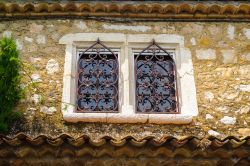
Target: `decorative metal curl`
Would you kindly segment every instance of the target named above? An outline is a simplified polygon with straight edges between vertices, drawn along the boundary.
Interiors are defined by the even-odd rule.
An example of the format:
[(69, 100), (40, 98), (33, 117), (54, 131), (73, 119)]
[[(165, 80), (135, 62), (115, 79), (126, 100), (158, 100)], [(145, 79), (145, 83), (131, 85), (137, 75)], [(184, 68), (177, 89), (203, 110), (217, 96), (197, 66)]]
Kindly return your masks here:
[(117, 112), (118, 110), (118, 59), (118, 55), (113, 52), (107, 47), (98, 39), (94, 44), (84, 51), (85, 52), (80, 53), (78, 64), (78, 78), (77, 85), (78, 83), (77, 96), (77, 112)]
[(135, 61), (135, 66), (136, 94), (136, 100), (137, 112), (142, 113), (169, 113), (174, 114), (179, 113), (178, 104), (178, 95), (176, 71), (176, 67), (172, 56), (165, 50), (161, 47), (153, 40), (151, 44), (139, 53), (134, 55)]

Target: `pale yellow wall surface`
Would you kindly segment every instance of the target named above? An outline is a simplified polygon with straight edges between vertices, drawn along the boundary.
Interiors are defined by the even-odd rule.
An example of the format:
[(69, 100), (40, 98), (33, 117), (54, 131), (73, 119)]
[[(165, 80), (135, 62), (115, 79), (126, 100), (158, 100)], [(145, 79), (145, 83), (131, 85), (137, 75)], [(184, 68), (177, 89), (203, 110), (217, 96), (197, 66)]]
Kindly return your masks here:
[[(192, 22), (147, 22), (125, 23), (113, 23), (93, 21), (75, 20), (21, 20), (19, 21), (8, 21), (0, 23), (0, 29), (1, 35), (7, 36), (11, 34), (17, 41), (18, 46), (20, 50), (20, 56), (24, 64), (22, 87), (27, 87), (27, 98), (20, 103), (16, 110), (24, 111), (24, 122), (15, 126), (12, 133), (20, 131), (33, 135), (43, 134), (58, 135), (62, 133), (67, 133), (77, 136), (81, 134), (90, 134), (93, 138), (108, 135), (118, 138), (128, 135), (132, 135), (138, 137), (152, 135), (159, 137), (166, 135), (181, 136), (191, 135), (199, 137), (207, 136), (212, 134), (218, 137), (225, 137), (230, 135), (239, 136), (243, 136), (250, 135), (250, 35), (250, 23), (237, 23), (215, 22), (208, 23)], [(193, 59), (199, 114), (190, 125), (165, 125), (143, 124), (121, 124), (89, 123), (76, 124), (66, 123), (62, 120), (61, 109), (62, 81), (63, 75), (65, 50), (65, 46), (58, 43), (59, 39), (66, 34), (80, 32), (120, 33), (139, 34), (176, 34), (184, 36), (186, 48), (190, 49)], [(32, 78), (38, 83), (30, 83)]]

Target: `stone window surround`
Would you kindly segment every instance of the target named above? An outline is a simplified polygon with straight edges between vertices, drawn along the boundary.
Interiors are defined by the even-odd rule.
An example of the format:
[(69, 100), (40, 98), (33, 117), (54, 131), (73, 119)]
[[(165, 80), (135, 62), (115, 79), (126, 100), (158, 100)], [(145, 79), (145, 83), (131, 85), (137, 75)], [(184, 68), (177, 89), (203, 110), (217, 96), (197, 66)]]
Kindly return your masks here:
[[(62, 106), (62, 112), (64, 120), (71, 122), (96, 122), (119, 123), (144, 123), (169, 124), (171, 123), (176, 124), (186, 124), (191, 122), (193, 117), (198, 115), (198, 110), (196, 96), (196, 91), (193, 71), (192, 56), (190, 50), (184, 47), (184, 37), (179, 35), (157, 34), (134, 34), (112, 33), (77, 33), (73, 34), (66, 34), (59, 40), (59, 44), (66, 44), (63, 83)], [(76, 106), (75, 104), (76, 98), (76, 87), (77, 55), (77, 50), (80, 48), (87, 48), (99, 38), (105, 45), (112, 48), (119, 49), (120, 53), (119, 58), (119, 113), (75, 113)], [(142, 49), (149, 45), (153, 38), (162, 48), (169, 50), (175, 50), (175, 54), (174, 58), (177, 69), (177, 80), (180, 114), (157, 114), (135, 113), (134, 74), (134, 66), (133, 49)]]

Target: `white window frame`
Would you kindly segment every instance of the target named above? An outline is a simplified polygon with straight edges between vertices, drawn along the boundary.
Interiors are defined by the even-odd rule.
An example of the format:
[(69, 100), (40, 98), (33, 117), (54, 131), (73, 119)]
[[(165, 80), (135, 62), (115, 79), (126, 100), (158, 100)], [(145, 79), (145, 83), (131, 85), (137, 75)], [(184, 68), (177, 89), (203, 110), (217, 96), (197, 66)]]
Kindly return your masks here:
[[(60, 44), (66, 44), (63, 82), (62, 103), (62, 112), (64, 120), (71, 122), (96, 122), (119, 123), (145, 123), (168, 124), (172, 123), (175, 124), (186, 124), (191, 122), (193, 117), (198, 115), (198, 109), (196, 95), (196, 91), (193, 71), (192, 56), (190, 50), (184, 47), (184, 37), (179, 35), (156, 34), (134, 34), (112, 33), (77, 33), (73, 34), (68, 34), (62, 37), (59, 41)], [(76, 96), (77, 48), (87, 48), (98, 39), (110, 48), (120, 49), (120, 54), (118, 59), (119, 67), (119, 113), (102, 113), (98, 112), (88, 113), (75, 113), (76, 105)], [(134, 61), (133, 50), (138, 49), (144, 49), (151, 43), (153, 39), (162, 47), (167, 50), (170, 49), (175, 51), (174, 58), (177, 69), (177, 80), (180, 114), (159, 114), (155, 113), (145, 114), (135, 112), (135, 94), (134, 87), (135, 89), (134, 78)]]

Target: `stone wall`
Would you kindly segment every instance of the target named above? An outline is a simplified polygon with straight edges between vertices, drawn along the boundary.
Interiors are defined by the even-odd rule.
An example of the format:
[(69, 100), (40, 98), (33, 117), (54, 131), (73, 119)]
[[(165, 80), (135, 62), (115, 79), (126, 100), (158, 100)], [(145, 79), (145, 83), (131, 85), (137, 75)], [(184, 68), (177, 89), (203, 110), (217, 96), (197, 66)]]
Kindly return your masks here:
[[(209, 135), (220, 137), (225, 137), (231, 135), (239, 137), (242, 136), (250, 135), (250, 53), (250, 23), (236, 23), (214, 22), (209, 23), (197, 22), (145, 22), (123, 23), (113, 23), (88, 20), (50, 20), (30, 20), (8, 21), (0, 22), (0, 30), (1, 36), (8, 36), (12, 35), (16, 40), (17, 44), (23, 64), (23, 68), (22, 72), (23, 78), (21, 86), (26, 90), (26, 99), (22, 100), (16, 109), (25, 113), (22, 121), (15, 124), (12, 129), (11, 134), (22, 132), (31, 135), (46, 134), (54, 136), (63, 133), (68, 133), (74, 136), (84, 134), (88, 134), (94, 138), (109, 135), (118, 139), (128, 135), (132, 135), (139, 138), (145, 136), (152, 135), (159, 137), (166, 135), (180, 136), (191, 135), (199, 137), (205, 137)], [(190, 125), (166, 125), (144, 124), (116, 124), (94, 123), (67, 123), (62, 119), (61, 110), (61, 102), (63, 70), (65, 50), (65, 45), (58, 45), (58, 40), (64, 35), (70, 33), (78, 33), (81, 32), (109, 32), (113, 33), (118, 32), (134, 34), (148, 33), (149, 34), (176, 34), (184, 36), (185, 40), (185, 47), (190, 49), (193, 59), (199, 114)]]

